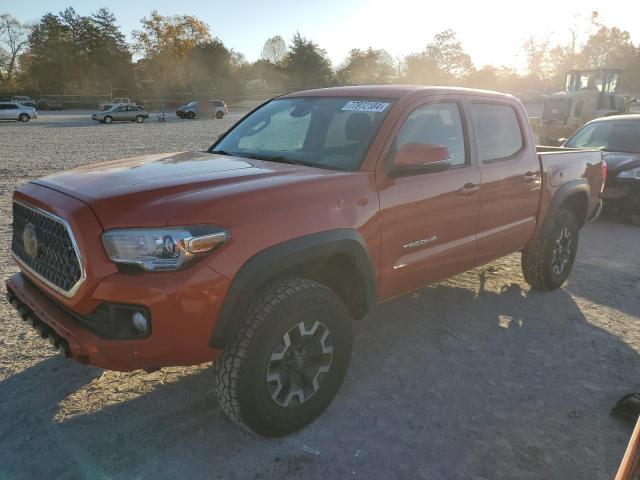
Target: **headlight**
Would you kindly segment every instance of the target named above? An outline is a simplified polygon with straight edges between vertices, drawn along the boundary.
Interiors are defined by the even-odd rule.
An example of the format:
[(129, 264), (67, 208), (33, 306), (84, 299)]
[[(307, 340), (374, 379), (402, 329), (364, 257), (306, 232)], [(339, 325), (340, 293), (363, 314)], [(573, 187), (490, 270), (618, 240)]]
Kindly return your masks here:
[(618, 174), (618, 178), (636, 179), (640, 179), (640, 167), (639, 167), (623, 171)]
[(114, 263), (136, 265), (148, 271), (157, 271), (176, 270), (184, 267), (197, 258), (210, 252), (230, 238), (229, 232), (225, 229), (209, 226), (147, 228), (109, 230), (102, 234), (102, 241), (108, 256)]

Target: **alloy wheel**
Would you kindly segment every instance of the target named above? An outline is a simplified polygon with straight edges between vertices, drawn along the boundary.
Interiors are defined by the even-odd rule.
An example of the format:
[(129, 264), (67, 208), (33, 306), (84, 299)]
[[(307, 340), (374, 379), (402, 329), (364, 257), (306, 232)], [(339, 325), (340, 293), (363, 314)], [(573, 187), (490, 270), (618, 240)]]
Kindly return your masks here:
[(333, 358), (333, 347), (330, 341), (330, 331), (322, 321), (307, 321), (296, 324), (287, 331), (273, 350), (267, 370), (266, 381), (268, 392), (275, 403), (283, 407), (291, 407), (298, 406), (309, 400), (320, 388), (324, 375), (330, 371)]

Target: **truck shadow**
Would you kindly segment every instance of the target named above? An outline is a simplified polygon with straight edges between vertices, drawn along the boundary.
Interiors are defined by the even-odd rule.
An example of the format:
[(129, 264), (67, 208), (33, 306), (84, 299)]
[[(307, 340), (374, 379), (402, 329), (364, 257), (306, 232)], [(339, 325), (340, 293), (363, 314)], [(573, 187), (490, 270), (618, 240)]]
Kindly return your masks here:
[[(363, 322), (354, 323), (356, 338), (350, 372), (336, 400), (321, 418), (297, 434), (282, 439), (264, 440), (243, 432), (223, 415), (212, 393), (210, 369), (199, 369), (165, 385), (157, 380), (149, 394), (116, 396), (113, 382), (103, 386), (99, 380), (100, 370), (73, 365), (60, 359), (49, 359), (0, 383), (1, 418), (10, 420), (1, 427), (0, 476), (11, 478), (43, 476), (125, 478), (151, 477), (234, 478), (343, 478), (357, 473), (364, 478), (611, 478), (620, 459), (631, 427), (607, 415), (618, 397), (638, 385), (639, 355), (619, 338), (590, 324), (569, 294), (563, 290), (542, 294), (522, 290), (518, 284), (499, 285), (488, 268), (476, 270), (376, 308)], [(95, 395), (118, 398), (94, 410), (55, 421), (60, 405), (81, 390), (80, 400)]]
[(578, 256), (565, 290), (572, 294), (598, 304), (635, 316), (640, 316), (640, 297), (638, 293), (640, 286), (640, 255), (629, 255), (630, 252), (638, 251), (640, 240), (640, 228), (612, 221), (610, 217), (606, 217), (586, 227), (586, 235), (581, 235)]

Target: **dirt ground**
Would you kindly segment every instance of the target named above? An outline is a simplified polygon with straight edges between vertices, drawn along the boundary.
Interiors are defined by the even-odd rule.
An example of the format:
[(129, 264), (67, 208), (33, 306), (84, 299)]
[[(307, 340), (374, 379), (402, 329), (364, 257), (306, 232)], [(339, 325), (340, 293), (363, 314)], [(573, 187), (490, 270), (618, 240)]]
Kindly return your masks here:
[[(306, 478), (421, 479), (612, 479), (633, 426), (609, 415), (619, 396), (640, 389), (640, 228), (602, 220), (583, 229), (577, 263), (566, 287), (552, 293), (531, 293), (520, 272), (517, 254), (376, 308), (364, 321), (355, 323), (356, 337), (350, 373), (336, 400), (322, 416), (301, 432), (281, 439), (261, 439), (242, 431), (224, 417), (214, 398), (210, 366), (164, 369), (152, 374), (111, 372), (76, 364), (55, 355), (46, 343), (24, 324), (4, 300), (0, 300), (0, 479), (65, 478), (209, 478), (232, 479)], [(17, 270), (9, 260), (11, 191), (30, 179), (90, 162), (154, 152), (203, 149), (239, 115), (234, 113), (222, 121), (170, 119), (169, 123), (99, 125), (79, 113), (48, 115), (28, 124), (0, 123), (0, 244), (6, 247), (0, 258), (0, 278)]]

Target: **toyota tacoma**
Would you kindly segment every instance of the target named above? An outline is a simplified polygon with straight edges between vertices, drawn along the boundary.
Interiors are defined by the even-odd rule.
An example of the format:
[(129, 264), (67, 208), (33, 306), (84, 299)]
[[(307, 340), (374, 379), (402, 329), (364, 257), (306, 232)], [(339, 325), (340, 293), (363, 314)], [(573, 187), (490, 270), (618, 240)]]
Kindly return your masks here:
[(408, 86), (360, 86), (321, 89), (288, 94), (268, 101), (245, 116), (204, 151), (158, 154), (85, 166), (27, 183), (14, 193), (12, 255), (21, 270), (7, 280), (7, 298), (23, 318), (65, 355), (81, 363), (122, 371), (213, 362), (213, 382), (221, 407), (234, 421), (261, 435), (276, 436), (295, 431), (316, 418), (332, 401), (345, 377), (352, 350), (351, 319), (362, 319), (373, 306), (520, 250), (524, 278), (535, 290), (555, 290), (567, 280), (576, 254), (579, 229), (598, 214), (605, 171), (601, 151), (537, 147), (521, 102), (509, 95), (469, 89)]

